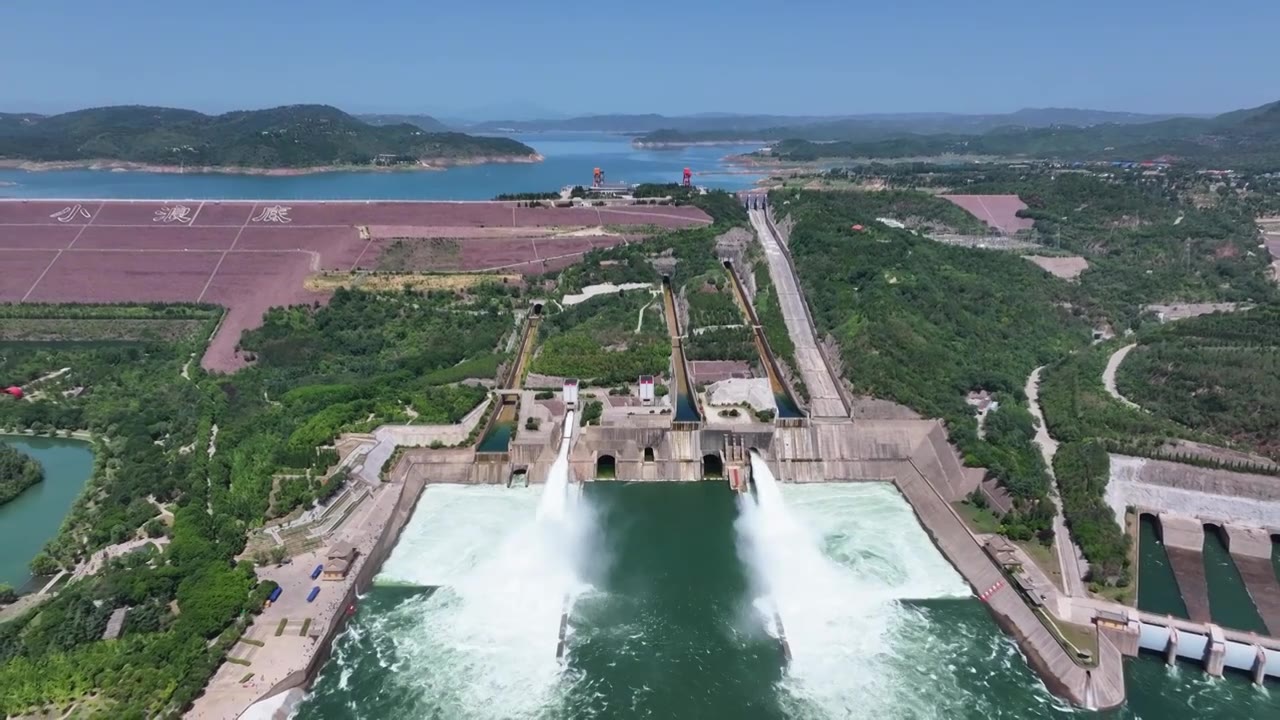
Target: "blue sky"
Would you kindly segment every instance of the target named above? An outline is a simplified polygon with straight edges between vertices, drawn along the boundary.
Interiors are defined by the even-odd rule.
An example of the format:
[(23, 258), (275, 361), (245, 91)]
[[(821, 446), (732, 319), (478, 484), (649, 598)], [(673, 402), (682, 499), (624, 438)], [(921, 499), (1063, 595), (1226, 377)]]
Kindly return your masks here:
[(1000, 112), (1026, 107), (1063, 106), (1139, 111), (1216, 112), (1280, 100), (1280, 3), (1275, 0), (889, 0), (737, 0), (555, 2), (390, 0), (380, 2), (268, 0), (73, 2), (65, 0), (5, 0), (0, 10), (0, 110), (56, 111), (103, 104), (144, 103), (217, 111), (300, 102), (325, 102), (353, 111), (428, 112), (439, 114), (526, 115), (537, 108), (564, 113), (733, 111), (802, 114), (927, 111)]

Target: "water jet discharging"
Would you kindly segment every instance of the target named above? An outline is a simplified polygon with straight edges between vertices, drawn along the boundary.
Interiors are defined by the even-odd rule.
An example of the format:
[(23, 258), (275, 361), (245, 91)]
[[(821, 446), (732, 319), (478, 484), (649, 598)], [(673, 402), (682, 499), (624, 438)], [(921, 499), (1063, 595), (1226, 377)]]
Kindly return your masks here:
[[(575, 522), (584, 520), (584, 514), (572, 512), (573, 508), (582, 508), (581, 491), (574, 493), (571, 508), (568, 457), (573, 435), (575, 412), (571, 410), (566, 413), (563, 434), (557, 457), (550, 469), (537, 514), (538, 523), (545, 526), (552, 525), (552, 530), (566, 545), (562, 549), (565, 557), (575, 557), (575, 548), (585, 548), (585, 534), (589, 529), (590, 522)], [(557, 660), (564, 660), (568, 628), (568, 619), (575, 587), (566, 587), (563, 595), (555, 654)], [(575, 568), (581, 568), (581, 563), (575, 563)]]
[(969, 588), (930, 544), (905, 503), (892, 487), (876, 483), (781, 487), (764, 460), (751, 453), (753, 495), (739, 497), (739, 517), (735, 524), (739, 556), (748, 570), (755, 609), (763, 615), (768, 629), (788, 651), (788, 666), (780, 688), (786, 703), (803, 716), (839, 716), (853, 707), (903, 707), (912, 692), (888, 680), (902, 675), (893, 668), (902, 661), (919, 663), (923, 658), (898, 658), (899, 652), (917, 644), (903, 642), (931, 625), (928, 615), (904, 600), (970, 597)]
[[(376, 697), (362, 698), (362, 717), (378, 717), (384, 702), (388, 717), (443, 717), (493, 720), (532, 717), (553, 704), (561, 688), (562, 664), (556, 659), (557, 647), (564, 642), (562, 622), (577, 596), (587, 588), (580, 579), (580, 550), (594, 545), (586, 539), (594, 523), (569, 478), (568, 453), (576, 415), (568, 413), (561, 449), (542, 489), (443, 485), (429, 485), (400, 541), (375, 582), (374, 594), (384, 598), (395, 584), (434, 588), (434, 592), (400, 593), (401, 601), (357, 622), (366, 637), (352, 643), (377, 649), (377, 653), (335, 652), (336, 674), (379, 675), (372, 662), (397, 670), (385, 676)], [(342, 688), (322, 685), (315, 703), (342, 702)]]

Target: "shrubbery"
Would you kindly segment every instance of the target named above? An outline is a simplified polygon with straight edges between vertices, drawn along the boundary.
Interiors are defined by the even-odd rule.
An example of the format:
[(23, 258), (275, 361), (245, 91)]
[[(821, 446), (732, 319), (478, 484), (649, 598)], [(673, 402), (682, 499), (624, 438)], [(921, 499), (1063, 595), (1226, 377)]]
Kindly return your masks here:
[(1114, 585), (1126, 585), (1130, 582), (1128, 556), (1130, 540), (1116, 520), (1111, 508), (1104, 502), (1104, 494), (1110, 474), (1110, 458), (1102, 443), (1095, 441), (1066, 443), (1059, 448), (1054, 460), (1054, 469), (1060, 490), (1064, 515), (1073, 537), (1089, 562), (1091, 578), (1096, 582)]

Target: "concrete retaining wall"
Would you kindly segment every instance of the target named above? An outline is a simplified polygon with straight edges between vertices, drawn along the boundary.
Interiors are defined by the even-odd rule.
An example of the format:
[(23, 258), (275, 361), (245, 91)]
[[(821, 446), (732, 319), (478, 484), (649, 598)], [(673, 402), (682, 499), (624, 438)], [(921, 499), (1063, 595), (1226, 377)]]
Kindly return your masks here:
[(987, 599), (987, 607), (1001, 627), (1017, 639), (1029, 663), (1043, 679), (1050, 691), (1079, 705), (1102, 709), (1118, 706), (1124, 702), (1123, 664), (1118, 662), (1119, 653), (1105, 653), (1097, 669), (1087, 670), (1079, 666), (1050, 633), (1014, 589), (1009, 586), (1001, 572), (981, 549), (943, 498), (918, 469), (911, 466), (914, 472), (904, 471), (896, 479), (897, 486), (911, 504), (921, 523), (942, 553), (979, 594), (1001, 584)]
[[(386, 559), (394, 548), (404, 527), (412, 515), (426, 483), (420, 479), (408, 479), (398, 484), (399, 490), (392, 513), (383, 531), (367, 554), (360, 557), (355, 582), (348, 585), (340, 607), (355, 605), (358, 595), (370, 586)], [(305, 669), (290, 674), (262, 695), (255, 703), (292, 689), (308, 686), (318, 674), (325, 661), (330, 657), (333, 643), (349, 617), (345, 611), (334, 614), (321, 635), (318, 648)]]
[(1229, 521), (1242, 525), (1263, 528), (1280, 528), (1280, 478), (1219, 470), (1211, 470), (1172, 462), (1112, 454), (1111, 458), (1111, 473), (1105, 497), (1122, 526), (1126, 506), (1135, 506), (1162, 512), (1171, 512), (1217, 522)]

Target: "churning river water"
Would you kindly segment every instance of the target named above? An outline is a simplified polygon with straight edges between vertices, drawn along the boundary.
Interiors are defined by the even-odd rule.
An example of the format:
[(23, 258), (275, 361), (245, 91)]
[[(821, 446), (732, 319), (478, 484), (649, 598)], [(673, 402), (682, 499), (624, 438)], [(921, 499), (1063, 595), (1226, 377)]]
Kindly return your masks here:
[[(575, 578), (566, 582), (533, 539), (540, 489), (430, 486), (398, 545), (296, 716), (299, 720), (411, 718), (467, 719), (772, 718), (1054, 718), (1098, 716), (1069, 708), (1051, 696), (920, 528), (904, 499), (889, 485), (871, 483), (781, 487), (790, 526), (774, 528), (721, 483), (596, 483), (586, 484), (579, 510), (585, 517), (575, 548), (564, 548)], [(1280, 716), (1280, 699), (1236, 676), (1213, 680), (1193, 666), (1168, 669), (1155, 658), (1141, 658), (1128, 664), (1129, 705), (1108, 718), (1266, 718)], [(554, 658), (565, 585), (573, 585), (565, 660)], [(785, 665), (770, 621), (772, 606), (779, 608), (794, 658)]]

